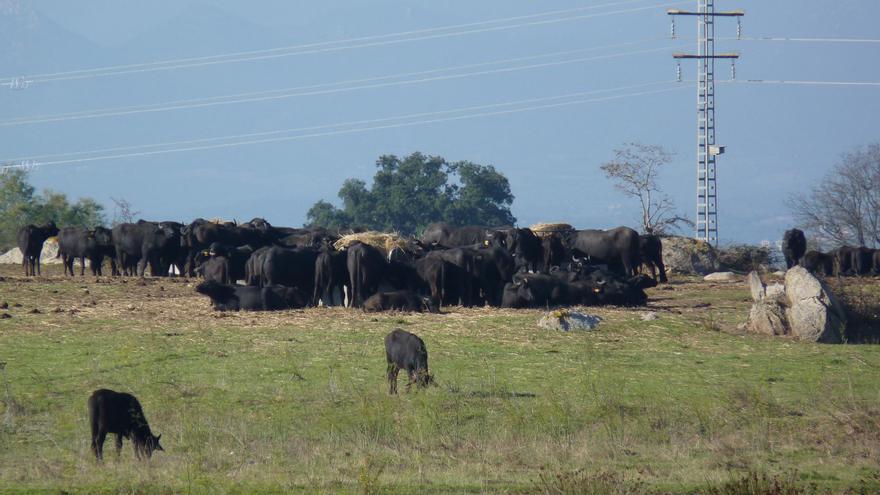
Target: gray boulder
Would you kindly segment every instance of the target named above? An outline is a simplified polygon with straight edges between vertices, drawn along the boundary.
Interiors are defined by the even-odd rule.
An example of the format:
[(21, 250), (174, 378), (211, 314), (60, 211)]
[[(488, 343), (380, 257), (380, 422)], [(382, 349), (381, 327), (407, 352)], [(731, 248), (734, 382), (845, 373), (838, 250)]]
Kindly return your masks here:
[(671, 236), (662, 238), (662, 256), (667, 272), (688, 275), (704, 275), (718, 271), (719, 265), (715, 248), (706, 242), (686, 237)]
[(704, 281), (732, 281), (737, 279), (737, 275), (732, 272), (726, 271), (728, 272), (715, 272), (704, 276)]
[(787, 302), (786, 316), (793, 336), (800, 340), (804, 340), (827, 343), (841, 343), (846, 325), (846, 316), (844, 310), (825, 283), (814, 276), (808, 271), (802, 267), (796, 266), (787, 271), (785, 279), (785, 290)]
[(787, 271), (785, 278), (785, 285), (777, 284), (766, 286), (756, 272), (751, 272), (748, 277), (751, 294), (754, 302), (750, 312), (747, 328), (750, 332), (768, 335), (789, 335), (799, 340), (826, 343), (840, 343), (846, 326), (845, 312), (826, 285), (802, 267), (795, 267)]
[(542, 328), (565, 331), (576, 330), (592, 330), (596, 328), (601, 321), (601, 317), (567, 310), (558, 310), (548, 313), (539, 320), (538, 326)]

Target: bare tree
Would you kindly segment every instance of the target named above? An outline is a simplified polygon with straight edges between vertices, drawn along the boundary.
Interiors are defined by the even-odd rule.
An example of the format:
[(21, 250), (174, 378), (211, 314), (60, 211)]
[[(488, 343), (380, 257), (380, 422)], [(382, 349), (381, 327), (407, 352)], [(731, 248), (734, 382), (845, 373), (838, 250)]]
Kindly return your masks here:
[(135, 217), (140, 214), (140, 211), (134, 211), (130, 202), (123, 198), (118, 199), (110, 197), (114, 204), (114, 208), (112, 224), (114, 226), (123, 223), (130, 223), (134, 222)]
[(880, 246), (880, 143), (876, 143), (843, 155), (840, 160), (824, 178), (807, 193), (793, 194), (787, 201), (787, 205), (794, 215), (799, 225), (810, 232), (824, 245), (843, 245), (850, 244), (873, 247)]
[(639, 143), (627, 143), (622, 147), (614, 150), (615, 159), (600, 166), (607, 178), (612, 180), (616, 189), (629, 197), (637, 198), (640, 202), (642, 227), (644, 234), (667, 234), (678, 229), (681, 224), (693, 226), (691, 221), (675, 212), (675, 205), (673, 200), (661, 191), (657, 181), (662, 168), (670, 163), (674, 155), (659, 145), (647, 145)]

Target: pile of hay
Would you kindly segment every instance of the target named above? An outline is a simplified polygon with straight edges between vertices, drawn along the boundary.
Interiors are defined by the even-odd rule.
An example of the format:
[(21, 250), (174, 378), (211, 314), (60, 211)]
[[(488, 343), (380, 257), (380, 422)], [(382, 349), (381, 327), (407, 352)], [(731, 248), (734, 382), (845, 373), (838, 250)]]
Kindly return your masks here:
[(572, 225), (565, 223), (539, 223), (531, 226), (530, 228), (538, 237), (549, 235), (555, 233), (563, 233), (575, 230)]
[(385, 233), (373, 231), (348, 234), (343, 236), (332, 245), (337, 250), (343, 250), (356, 241), (372, 246), (380, 250), (386, 255), (396, 247), (401, 248), (405, 248), (407, 244), (407, 239), (396, 233)]

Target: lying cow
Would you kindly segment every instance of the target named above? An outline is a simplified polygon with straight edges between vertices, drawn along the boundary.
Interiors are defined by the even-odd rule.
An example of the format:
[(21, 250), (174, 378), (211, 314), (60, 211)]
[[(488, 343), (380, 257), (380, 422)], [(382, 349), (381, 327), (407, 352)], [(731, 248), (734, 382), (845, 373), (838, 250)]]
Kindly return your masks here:
[(103, 445), (108, 432), (116, 435), (115, 443), (117, 455), (121, 452), (123, 438), (127, 438), (132, 442), (136, 458), (150, 458), (154, 450), (164, 451), (160, 443), (161, 435), (154, 436), (145, 417), (140, 403), (133, 395), (126, 393), (121, 393), (106, 389), (98, 389), (88, 398), (89, 419), (91, 427), (91, 447), (98, 461), (103, 460)]
[(363, 310), (366, 312), (376, 312), (396, 310), (399, 311), (420, 312), (427, 311), (433, 313), (439, 312), (437, 305), (431, 298), (421, 296), (406, 290), (398, 290), (400, 291), (383, 292), (379, 292), (369, 297), (363, 304)]
[(222, 311), (265, 311), (301, 308), (306, 306), (308, 299), (303, 293), (296, 289), (282, 286), (273, 286), (261, 287), (230, 285), (208, 280), (199, 284), (195, 290), (200, 293), (210, 297), (215, 310)]
[(406, 388), (408, 392), (414, 382), (420, 387), (426, 387), (434, 381), (428, 370), (428, 354), (423, 340), (414, 334), (396, 328), (386, 336), (384, 340), (386, 350), (387, 370), (387, 379), (389, 383), (389, 394), (397, 394), (397, 379), (399, 371), (403, 369), (407, 371), (409, 378)]

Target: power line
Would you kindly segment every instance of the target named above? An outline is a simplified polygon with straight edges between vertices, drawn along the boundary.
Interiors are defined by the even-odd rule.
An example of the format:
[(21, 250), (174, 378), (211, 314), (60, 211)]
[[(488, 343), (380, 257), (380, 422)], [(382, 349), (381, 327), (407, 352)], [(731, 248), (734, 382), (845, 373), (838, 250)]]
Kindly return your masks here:
[[(475, 68), (514, 62), (550, 58), (568, 54), (588, 52), (615, 46), (631, 45), (644, 42), (630, 42), (622, 44), (558, 52), (547, 54), (442, 68), (423, 71), (290, 88), (243, 93), (205, 98), (178, 100), (157, 104), (109, 108), (61, 114), (16, 118), (0, 122), (0, 127), (5, 127), (30, 124), (88, 119), (144, 113), (151, 113), (175, 110), (284, 99), (296, 97), (332, 94), (351, 91), (422, 83), (542, 68), (642, 54), (664, 51), (674, 48), (674, 46), (608, 54), (518, 66), (398, 81), (382, 82), (373, 82), (378, 81), (461, 70), (467, 68)], [(331, 89), (336, 86), (373, 81), (369, 84)]]
[(759, 42), (763, 41), (780, 42), (795, 42), (818, 43), (850, 43), (867, 44), (880, 43), (880, 39), (858, 38), (828, 38), (806, 37), (775, 37), (766, 36), (762, 37), (745, 37), (737, 38), (733, 37), (721, 38), (716, 38), (717, 40), (732, 41), (746, 41)]
[[(156, 144), (37, 156), (7, 160), (2, 162), (28, 162), (28, 167), (63, 164), (89, 162), (93, 161), (233, 147), (312, 138), (403, 127), (525, 112), (530, 111), (621, 99), (676, 91), (686, 87), (667, 81), (658, 81), (616, 88), (513, 101), (502, 103), (404, 115), (399, 116), (291, 129)], [(490, 111), (475, 112), (473, 111), (515, 106), (573, 98), (581, 96), (641, 87), (656, 86), (663, 84), (674, 84), (670, 87), (596, 98), (580, 99)], [(288, 136), (250, 138), (295, 132), (316, 131), (341, 127), (361, 126), (367, 124), (377, 124), (382, 122), (391, 122), (386, 124), (333, 130)], [(42, 158), (71, 157), (98, 153), (116, 153), (76, 158), (70, 158), (39, 162), (34, 161)], [(0, 167), (0, 171), (22, 167), (22, 165), (13, 164)], [(165, 149), (125, 152), (130, 150), (160, 147), (172, 147)], [(470, 112), (452, 116), (423, 119), (425, 117)], [(413, 122), (393, 122), (397, 120), (411, 120), (416, 118), (421, 119)], [(209, 144), (198, 144), (212, 141), (234, 141)]]
[(805, 85), (828, 86), (864, 86), (875, 87), (880, 86), (880, 82), (841, 81), (820, 81), (798, 80), (774, 80), (752, 79), (746, 80), (730, 80), (718, 81), (727, 84), (770, 84), (781, 85), (785, 84), (792, 85)]
[[(540, 20), (516, 24), (458, 31), (397, 39), (339, 46), (325, 46), (362, 41), (366, 41), (448, 30), (463, 27), (508, 22), (513, 19), (522, 19), (548, 16), (548, 13), (452, 26), (335, 41), (253, 51), (138, 64), (132, 64), (28, 76), (27, 77), (32, 83), (74, 80), (138, 73), (172, 70), (222, 64), (271, 59), (283, 57), (322, 53), (353, 49), (388, 45), (506, 30), (532, 26), (544, 25), (644, 11), (684, 2), (680, 1), (626, 9), (554, 19)], [(557, 12), (580, 11), (632, 3), (645, 0), (628, 0), (611, 3)], [(0, 80), (0, 84), (9, 83), (17, 78), (8, 77)]]

